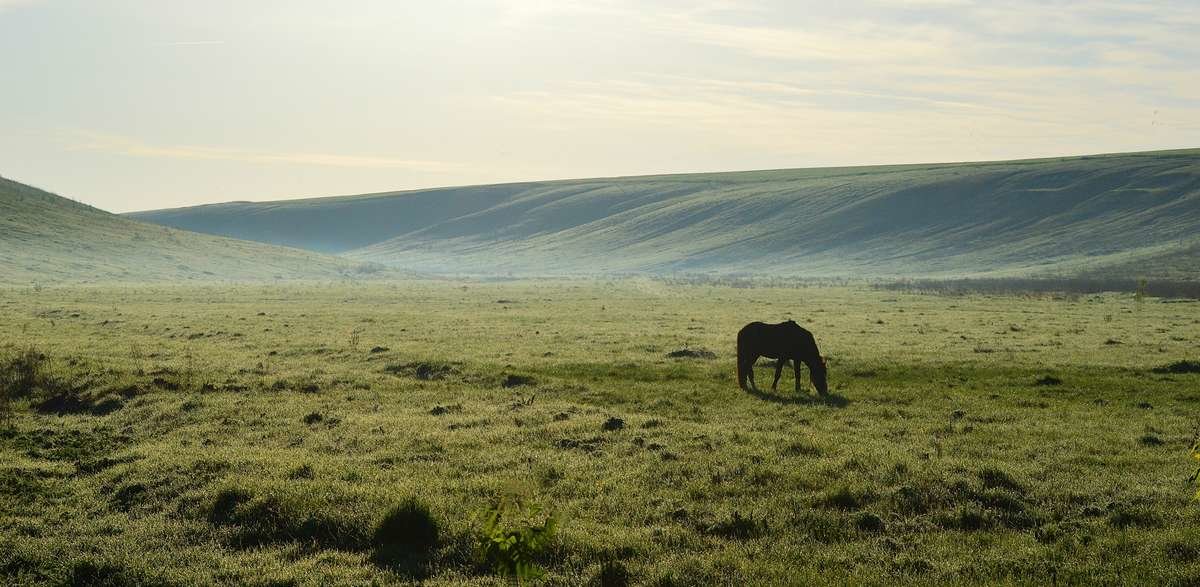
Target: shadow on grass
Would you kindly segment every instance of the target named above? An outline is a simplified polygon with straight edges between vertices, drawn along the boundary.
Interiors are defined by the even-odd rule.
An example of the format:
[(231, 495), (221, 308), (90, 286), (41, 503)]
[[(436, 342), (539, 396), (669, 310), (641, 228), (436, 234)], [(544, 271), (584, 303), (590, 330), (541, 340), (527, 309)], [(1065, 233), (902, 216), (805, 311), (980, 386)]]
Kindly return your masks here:
[(847, 398), (838, 394), (820, 395), (781, 395), (776, 392), (766, 391), (751, 388), (747, 390), (748, 394), (761, 400), (788, 405), (825, 405), (837, 408), (845, 408), (850, 402)]

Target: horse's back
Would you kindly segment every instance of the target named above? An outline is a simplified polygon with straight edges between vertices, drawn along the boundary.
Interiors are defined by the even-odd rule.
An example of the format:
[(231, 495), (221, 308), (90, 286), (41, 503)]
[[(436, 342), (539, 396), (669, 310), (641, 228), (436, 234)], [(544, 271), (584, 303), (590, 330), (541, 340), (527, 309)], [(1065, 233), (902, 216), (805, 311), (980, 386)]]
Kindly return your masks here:
[(793, 321), (789, 320), (778, 324), (769, 324), (758, 321), (747, 324), (738, 333), (738, 345), (748, 351), (766, 356), (770, 358), (777, 358), (794, 353), (799, 348), (813, 340), (811, 333)]

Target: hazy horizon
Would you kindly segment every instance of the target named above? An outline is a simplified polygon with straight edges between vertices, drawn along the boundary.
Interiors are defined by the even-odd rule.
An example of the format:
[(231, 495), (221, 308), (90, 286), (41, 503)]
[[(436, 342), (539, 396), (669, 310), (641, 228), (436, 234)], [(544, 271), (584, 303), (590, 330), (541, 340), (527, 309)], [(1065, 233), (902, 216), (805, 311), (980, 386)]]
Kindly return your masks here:
[(77, 0), (0, 0), (0, 62), (12, 83), (0, 109), (0, 173), (116, 213), (238, 200), (256, 201), (519, 181), (764, 169), (1018, 159), (1198, 147), (1200, 143), (1200, 51), (1191, 38), (1200, 23), (1200, 7), (1132, 2), (1065, 2), (1049, 8), (1033, 1), (999, 5), (965, 0), (863, 1), (830, 7), (821, 3), (741, 2), (452, 2), (435, 5), (404, 5), (376, 0), (332, 7), (313, 0), (286, 2), (88, 2)]

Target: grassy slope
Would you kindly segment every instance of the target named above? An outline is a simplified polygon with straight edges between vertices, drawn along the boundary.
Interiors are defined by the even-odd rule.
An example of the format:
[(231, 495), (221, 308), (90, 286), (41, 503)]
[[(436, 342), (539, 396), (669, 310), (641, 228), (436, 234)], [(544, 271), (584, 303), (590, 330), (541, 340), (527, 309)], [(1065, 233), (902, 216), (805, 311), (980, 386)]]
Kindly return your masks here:
[[(1200, 212), (1200, 149), (1006, 162), (790, 170), (578, 180), (469, 187), (265, 203), (236, 203), (137, 213), (135, 218), (200, 231), (330, 252), (423, 270), (483, 272), (746, 271), (822, 275), (1069, 273), (1118, 266), (1172, 273), (1179, 261), (1194, 267)], [(1168, 259), (1166, 263), (1141, 264), (1143, 258)]]
[[(1200, 325), (1196, 304), (1136, 302), (1129, 296), (1045, 297), (925, 296), (857, 289), (748, 289), (680, 287), (631, 280), (606, 283), (420, 283), (335, 287), (49, 288), (37, 296), (0, 288), (0, 332), (19, 333), (0, 358), (29, 343), (50, 354), (49, 385), (0, 426), (0, 584), (71, 584), (387, 584), (429, 572), (432, 584), (503, 584), (471, 560), (473, 515), (494, 497), (517, 486), (562, 516), (561, 534), (543, 558), (552, 585), (595, 584), (604, 560), (617, 560), (635, 584), (679, 585), (856, 584), (1197, 584), (1200, 580), (1200, 509), (1186, 480), (1195, 463), (1186, 457), (1200, 400), (1199, 374), (1153, 374), (1153, 366), (1195, 357)], [(787, 372), (778, 393), (744, 394), (733, 383), (732, 333), (752, 317), (779, 321), (789, 315), (814, 330), (831, 366), (832, 402), (794, 391)], [(428, 504), (442, 532), (425, 569), (377, 564), (372, 530), (390, 506), (413, 496)], [(683, 347), (711, 349), (714, 359), (669, 359), (666, 353)], [(533, 386), (502, 388), (503, 372), (533, 376)], [(417, 362), (431, 363), (442, 378), (420, 378)], [(43, 401), (76, 389), (81, 402)], [(770, 384), (770, 366), (760, 361), (758, 382)], [(609, 417), (624, 419), (624, 429), (604, 431)]]
[(187, 232), (124, 218), (0, 177), (0, 283), (111, 281), (128, 281), (206, 279), (267, 280), (278, 278), (333, 278), (356, 267), (356, 262), (310, 252)]

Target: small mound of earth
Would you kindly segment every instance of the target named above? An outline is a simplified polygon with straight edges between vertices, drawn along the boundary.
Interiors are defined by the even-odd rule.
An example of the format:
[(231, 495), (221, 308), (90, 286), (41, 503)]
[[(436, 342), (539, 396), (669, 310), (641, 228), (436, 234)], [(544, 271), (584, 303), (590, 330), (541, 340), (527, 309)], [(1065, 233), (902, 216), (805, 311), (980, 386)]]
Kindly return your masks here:
[(1035, 385), (1044, 386), (1052, 386), (1061, 385), (1063, 382), (1063, 380), (1057, 377), (1050, 375), (1046, 375), (1039, 378), (1035, 381)]
[(706, 359), (712, 359), (716, 358), (716, 354), (706, 349), (687, 349), (685, 348), (667, 353), (667, 358), (683, 358)]

